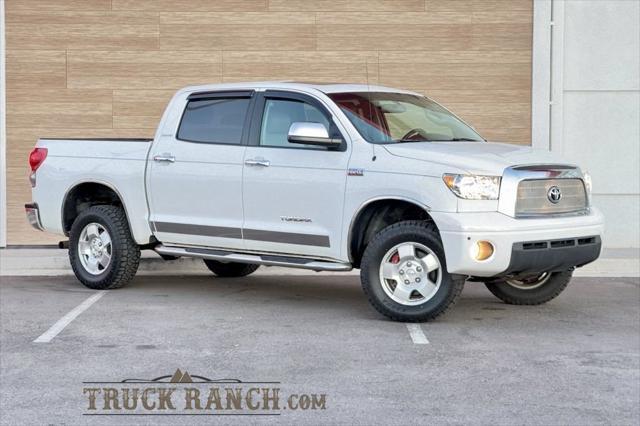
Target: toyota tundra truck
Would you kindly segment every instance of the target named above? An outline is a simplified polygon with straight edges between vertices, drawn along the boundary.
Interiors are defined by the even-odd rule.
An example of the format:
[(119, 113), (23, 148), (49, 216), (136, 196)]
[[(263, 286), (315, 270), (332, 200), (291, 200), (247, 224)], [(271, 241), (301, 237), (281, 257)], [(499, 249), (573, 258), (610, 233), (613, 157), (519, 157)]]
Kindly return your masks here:
[(494, 295), (508, 304), (535, 305), (550, 301), (566, 288), (576, 268), (595, 261), (600, 253), (604, 217), (591, 204), (591, 181), (588, 174), (556, 154), (516, 145), (487, 142), (476, 130), (439, 104), (421, 94), (381, 86), (283, 82), (257, 82), (186, 87), (177, 92), (167, 106), (153, 139), (39, 139), (29, 158), (33, 201), (25, 206), (28, 219), (35, 228), (67, 236), (70, 262), (77, 279), (90, 289), (114, 289), (131, 281), (138, 267), (141, 249), (153, 250), (166, 260), (187, 257), (200, 258), (217, 277), (244, 277), (256, 271), (260, 265), (302, 268), (317, 271), (346, 271), (359, 268), (363, 292), (376, 310), (393, 320), (416, 322), (435, 319), (456, 303), (466, 281), (483, 282)]

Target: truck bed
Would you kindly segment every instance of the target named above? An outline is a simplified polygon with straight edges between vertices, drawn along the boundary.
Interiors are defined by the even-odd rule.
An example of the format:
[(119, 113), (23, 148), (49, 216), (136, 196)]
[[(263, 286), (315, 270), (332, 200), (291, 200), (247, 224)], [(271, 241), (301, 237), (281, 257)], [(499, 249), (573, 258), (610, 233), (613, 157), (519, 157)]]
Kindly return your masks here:
[(42, 224), (47, 231), (62, 233), (62, 225), (61, 214), (67, 194), (80, 182), (91, 182), (109, 187), (118, 194), (127, 210), (136, 213), (128, 216), (134, 239), (141, 244), (147, 243), (151, 233), (148, 223), (148, 212), (145, 188), (145, 175), (147, 156), (153, 140), (136, 138), (128, 139), (99, 138), (87, 139), (40, 138), (37, 143), (37, 147), (47, 148), (47, 158), (36, 172), (37, 183), (33, 191), (34, 200), (37, 200)]

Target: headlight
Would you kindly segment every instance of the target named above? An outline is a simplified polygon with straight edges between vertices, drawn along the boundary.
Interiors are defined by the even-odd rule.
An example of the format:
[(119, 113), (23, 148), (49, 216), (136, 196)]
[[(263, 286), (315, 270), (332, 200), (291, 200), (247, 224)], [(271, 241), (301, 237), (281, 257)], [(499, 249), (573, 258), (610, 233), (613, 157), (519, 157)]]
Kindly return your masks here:
[(457, 196), (464, 199), (483, 200), (497, 200), (499, 197), (499, 193), (501, 178), (497, 176), (463, 175), (455, 174), (444, 174), (443, 179), (448, 188)]
[(592, 181), (591, 177), (589, 173), (585, 171), (583, 174), (583, 179), (585, 187), (586, 190), (588, 195), (591, 195), (592, 191)]

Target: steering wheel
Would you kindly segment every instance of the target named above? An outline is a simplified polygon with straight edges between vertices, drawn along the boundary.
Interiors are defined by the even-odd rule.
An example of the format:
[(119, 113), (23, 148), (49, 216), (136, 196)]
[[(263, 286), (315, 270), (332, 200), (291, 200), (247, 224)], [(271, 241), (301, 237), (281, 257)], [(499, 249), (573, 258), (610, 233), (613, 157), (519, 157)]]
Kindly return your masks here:
[(425, 137), (427, 133), (424, 129), (420, 128), (413, 128), (402, 137), (401, 140), (418, 140), (425, 139)]

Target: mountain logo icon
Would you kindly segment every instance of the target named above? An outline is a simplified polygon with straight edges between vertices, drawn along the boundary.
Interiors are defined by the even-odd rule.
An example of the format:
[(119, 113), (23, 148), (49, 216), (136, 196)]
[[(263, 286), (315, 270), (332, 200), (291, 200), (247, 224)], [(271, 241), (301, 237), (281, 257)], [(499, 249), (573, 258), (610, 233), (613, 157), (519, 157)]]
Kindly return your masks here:
[(218, 379), (214, 380), (200, 375), (192, 375), (186, 371), (183, 371), (178, 368), (172, 375), (165, 375), (150, 379), (125, 379), (120, 382), (123, 383), (242, 383), (242, 381), (237, 379)]
[(178, 368), (172, 376), (171, 375), (170, 383), (193, 383), (193, 381), (189, 373), (185, 371), (184, 373)]

